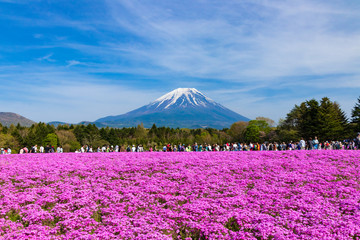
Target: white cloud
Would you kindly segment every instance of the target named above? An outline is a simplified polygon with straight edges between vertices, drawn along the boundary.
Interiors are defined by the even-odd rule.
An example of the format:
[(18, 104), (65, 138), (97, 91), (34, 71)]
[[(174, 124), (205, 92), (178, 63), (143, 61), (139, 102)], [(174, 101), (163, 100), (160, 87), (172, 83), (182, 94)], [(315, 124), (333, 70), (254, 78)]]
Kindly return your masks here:
[[(106, 17), (99, 19), (70, 19), (65, 16), (52, 13), (35, 21), (21, 16), (10, 16), (10, 19), (39, 27), (66, 27), (95, 37), (82, 40), (84, 36), (77, 38), (69, 32), (60, 33), (67, 37), (45, 36), (50, 40), (47, 46), (25, 46), (30, 49), (39, 48), (69, 49), (81, 54), (61, 59), (61, 54), (56, 54), (56, 63), (62, 67), (44, 69), (25, 64), (20, 68), (14, 67), (7, 69), (1, 65), (0, 70), (6, 70), (0, 74), (2, 85), (6, 81), (18, 81), (22, 78), (27, 91), (18, 90), (12, 94), (22, 94), (38, 104), (40, 109), (46, 109), (49, 115), (43, 112), (33, 119), (45, 121), (55, 120), (72, 121), (91, 120), (108, 115), (123, 113), (145, 104), (176, 87), (188, 86), (195, 87), (208, 94), (211, 98), (240, 113), (251, 118), (263, 115), (273, 118), (285, 117), (286, 113), (296, 104), (313, 97), (321, 99), (328, 90), (332, 100), (338, 100), (348, 113), (356, 100), (358, 90), (347, 94), (342, 94), (345, 90), (360, 89), (360, 1), (281, 0), (209, 1), (157, 1), (155, 5), (153, 1), (122, 0), (109, 0)], [(124, 73), (146, 79), (156, 79), (162, 84), (147, 91), (143, 87), (147, 80), (142, 80), (140, 90), (129, 76), (115, 80), (107, 75), (120, 75)], [(5, 100), (9, 108), (20, 108), (25, 102), (20, 103), (0, 98), (2, 105)], [(36, 59), (40, 61), (54, 62), (52, 53)], [(275, 97), (271, 94), (264, 94), (265, 89), (279, 92)], [(83, 64), (84, 68), (70, 67)], [(72, 115), (71, 120), (65, 112)], [(29, 114), (36, 115), (29, 110)]]
[[(28, 68), (20, 67), (14, 67), (4, 68), (8, 73), (0, 74), (0, 80), (4, 86), (2, 89), (3, 93), (0, 97), (0, 104), (2, 107), (2, 111), (7, 111), (19, 113), (35, 121), (49, 122), (50, 121), (61, 121), (75, 123), (85, 120), (90, 121), (94, 121), (99, 118), (110, 115), (119, 115), (144, 105), (159, 96), (160, 92), (145, 90), (123, 86), (118, 83), (112, 83), (105, 79), (91, 77), (82, 73), (73, 72), (66, 68), (37, 67), (29, 66)], [(16, 88), (10, 83), (17, 82)], [(25, 70), (26, 75), (22, 74)]]
[(48, 54), (42, 57), (36, 59), (36, 60), (41, 61), (55, 62), (56, 60), (51, 58), (53, 55), (53, 53), (49, 53), (51, 54)]
[(71, 60), (67, 61), (67, 67), (69, 67), (78, 65), (85, 64), (80, 62), (81, 61), (74, 60)]
[[(360, 20), (360, 13), (344, 5), (333, 5), (329, 2), (299, 1), (246, 1), (236, 4), (232, 2), (222, 2), (221, 7), (216, 11), (209, 5), (202, 12), (212, 12), (212, 16), (200, 13), (196, 3), (186, 8), (186, 12), (173, 12), (168, 10), (166, 3), (155, 5), (141, 1), (109, 1), (114, 18), (120, 26), (152, 43), (150, 49), (148, 45), (128, 46), (127, 50), (137, 57), (149, 60), (152, 64), (193, 77), (209, 77), (242, 82), (260, 78), (265, 80), (288, 76), (332, 74), (345, 73), (359, 73), (360, 53), (360, 31), (356, 28), (344, 29), (349, 23)], [(194, 12), (198, 13), (197, 18), (188, 18)], [(123, 14), (125, 8), (128, 14)], [(125, 48), (124, 44), (118, 44)]]

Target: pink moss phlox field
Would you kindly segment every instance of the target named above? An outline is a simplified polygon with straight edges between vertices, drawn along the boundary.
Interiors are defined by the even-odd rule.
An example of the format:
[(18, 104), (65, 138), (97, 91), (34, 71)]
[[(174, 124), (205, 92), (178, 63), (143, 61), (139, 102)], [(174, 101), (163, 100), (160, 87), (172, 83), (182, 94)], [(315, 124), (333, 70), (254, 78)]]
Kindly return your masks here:
[(323, 239), (360, 239), (360, 151), (288, 151), (286, 152), (221, 152), (177, 153), (132, 153), (48, 154), (9, 155), (0, 157), (0, 238), (7, 239)]

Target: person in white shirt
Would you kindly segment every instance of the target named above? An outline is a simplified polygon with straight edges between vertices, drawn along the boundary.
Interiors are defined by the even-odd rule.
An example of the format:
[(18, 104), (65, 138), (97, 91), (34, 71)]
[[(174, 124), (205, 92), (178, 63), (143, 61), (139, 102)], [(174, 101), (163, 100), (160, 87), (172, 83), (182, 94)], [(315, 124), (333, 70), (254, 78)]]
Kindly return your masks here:
[(32, 147), (30, 151), (32, 153), (37, 153), (37, 145), (36, 145)]
[(300, 143), (301, 150), (304, 150), (305, 148), (306, 143), (305, 142), (303, 138), (301, 138)]

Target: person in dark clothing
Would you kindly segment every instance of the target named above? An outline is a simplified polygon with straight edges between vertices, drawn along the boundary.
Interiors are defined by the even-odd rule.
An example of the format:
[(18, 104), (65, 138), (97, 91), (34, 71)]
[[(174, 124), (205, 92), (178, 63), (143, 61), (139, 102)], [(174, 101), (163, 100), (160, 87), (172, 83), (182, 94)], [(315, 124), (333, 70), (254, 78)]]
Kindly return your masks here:
[(355, 140), (356, 148), (358, 151), (360, 148), (360, 133), (358, 133), (358, 135)]
[(313, 141), (311, 137), (308, 141), (308, 147), (307, 145), (308, 149), (308, 150), (312, 150), (313, 148)]
[(45, 153), (49, 153), (51, 148), (49, 147), (51, 146), (47, 145), (44, 150)]

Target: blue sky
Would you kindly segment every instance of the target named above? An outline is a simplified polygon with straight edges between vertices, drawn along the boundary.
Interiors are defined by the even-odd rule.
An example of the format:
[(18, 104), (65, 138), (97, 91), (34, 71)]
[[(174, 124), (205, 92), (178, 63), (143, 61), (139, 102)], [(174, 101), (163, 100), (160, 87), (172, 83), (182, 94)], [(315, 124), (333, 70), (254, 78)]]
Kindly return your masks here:
[(36, 121), (62, 121), (75, 123), (84, 120), (93, 121), (104, 116), (121, 114), (142, 106), (178, 87), (193, 87), (221, 104), (249, 118), (263, 116), (278, 120), (285, 117), (294, 105), (313, 98), (319, 99), (325, 96), (339, 103), (348, 116), (360, 95), (360, 0), (339, 1), (333, 0), (244, 0), (234, 1), (208, 0), (158, 1), (141, 0), (78, 1), (0, 0), (0, 111), (15, 112)]

